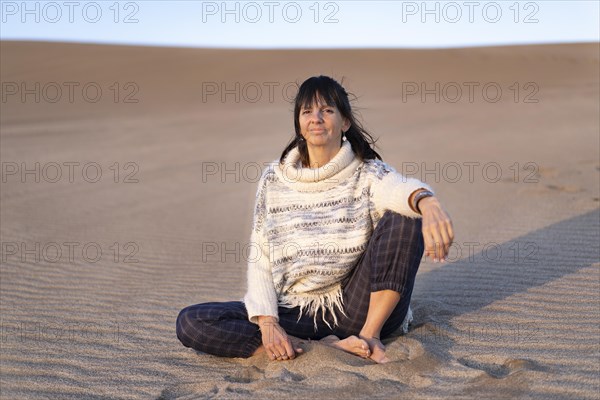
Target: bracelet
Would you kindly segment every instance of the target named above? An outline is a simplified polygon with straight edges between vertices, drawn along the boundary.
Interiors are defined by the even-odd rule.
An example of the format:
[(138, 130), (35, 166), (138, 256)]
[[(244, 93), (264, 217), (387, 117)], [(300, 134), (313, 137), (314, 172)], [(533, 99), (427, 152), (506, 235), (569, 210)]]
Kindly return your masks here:
[(427, 197), (431, 197), (434, 196), (433, 192), (432, 192), (428, 190), (422, 190), (414, 196), (413, 201), (414, 207), (419, 214), (421, 214), (421, 212), (418, 205), (419, 201)]

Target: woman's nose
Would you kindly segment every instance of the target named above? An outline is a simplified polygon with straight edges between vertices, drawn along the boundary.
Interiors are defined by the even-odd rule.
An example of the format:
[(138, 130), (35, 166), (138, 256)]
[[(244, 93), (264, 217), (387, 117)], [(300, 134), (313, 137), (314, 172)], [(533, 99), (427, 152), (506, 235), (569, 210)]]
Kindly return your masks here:
[(312, 113), (311, 115), (311, 119), (316, 122), (320, 122), (323, 121), (323, 115), (321, 111), (319, 110), (317, 111)]

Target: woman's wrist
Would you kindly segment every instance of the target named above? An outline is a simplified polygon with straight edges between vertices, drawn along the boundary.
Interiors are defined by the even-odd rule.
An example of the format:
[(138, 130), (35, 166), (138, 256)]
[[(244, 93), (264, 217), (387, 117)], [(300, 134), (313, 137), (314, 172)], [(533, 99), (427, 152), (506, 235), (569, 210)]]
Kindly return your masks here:
[(433, 197), (434, 193), (425, 188), (419, 188), (411, 193), (408, 200), (409, 206), (414, 213), (422, 214), (419, 204), (421, 201), (427, 198)]
[(277, 323), (278, 321), (278, 319), (276, 317), (272, 316), (261, 316), (263, 315), (257, 317), (258, 326), (259, 325), (270, 324)]
[(425, 210), (431, 206), (432, 204), (439, 203), (438, 199), (434, 196), (427, 196), (429, 197), (422, 198), (418, 203), (418, 208), (420, 213), (422, 214), (424, 210)]

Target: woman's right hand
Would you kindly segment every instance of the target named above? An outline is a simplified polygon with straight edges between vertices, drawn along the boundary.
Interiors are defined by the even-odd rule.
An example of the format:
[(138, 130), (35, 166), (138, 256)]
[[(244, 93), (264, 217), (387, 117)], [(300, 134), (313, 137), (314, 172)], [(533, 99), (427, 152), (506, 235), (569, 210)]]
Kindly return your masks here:
[(272, 361), (278, 360), (279, 361), (295, 358), (296, 352), (302, 352), (302, 348), (297, 348), (294, 350), (293, 345), (287, 334), (274, 317), (270, 316), (258, 316), (258, 322), (262, 335), (262, 342), (268, 357)]

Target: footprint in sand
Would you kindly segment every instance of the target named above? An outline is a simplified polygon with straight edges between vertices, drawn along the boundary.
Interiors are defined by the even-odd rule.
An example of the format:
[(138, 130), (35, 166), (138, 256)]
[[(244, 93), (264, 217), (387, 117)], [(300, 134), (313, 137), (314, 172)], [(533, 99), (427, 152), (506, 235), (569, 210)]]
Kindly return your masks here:
[(300, 374), (295, 373), (291, 372), (285, 368), (283, 368), (281, 373), (278, 378), (283, 381), (288, 382), (296, 382), (303, 381), (306, 377)]
[(526, 359), (508, 359), (502, 364), (488, 363), (472, 359), (461, 358), (456, 361), (467, 367), (484, 371), (490, 376), (497, 379), (503, 379), (516, 372), (525, 370), (536, 371), (546, 371), (547, 369), (534, 361)]
[(226, 375), (224, 378), (226, 381), (234, 383), (250, 383), (258, 380), (264, 378), (264, 371), (260, 369), (255, 366), (252, 366), (245, 368), (240, 371), (234, 375)]

